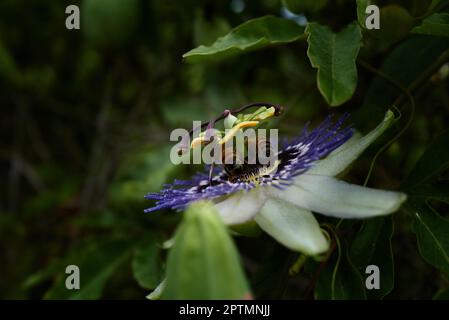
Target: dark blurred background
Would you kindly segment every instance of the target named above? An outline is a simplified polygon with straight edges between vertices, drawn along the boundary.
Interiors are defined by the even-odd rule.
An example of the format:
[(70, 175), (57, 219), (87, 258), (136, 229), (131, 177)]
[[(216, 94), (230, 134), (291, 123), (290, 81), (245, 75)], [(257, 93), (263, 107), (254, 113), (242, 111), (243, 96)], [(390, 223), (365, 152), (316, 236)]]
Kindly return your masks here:
[[(179, 213), (169, 211), (145, 215), (142, 210), (152, 204), (142, 198), (147, 192), (155, 191), (175, 177), (187, 177), (198, 168), (172, 166), (168, 157), (171, 146), (168, 135), (172, 129), (180, 127), (190, 128), (192, 120), (208, 120), (227, 108), (235, 108), (250, 102), (263, 101), (286, 105), (285, 113), (278, 124), (285, 136), (296, 135), (306, 121), (317, 122), (331, 111), (316, 88), (316, 72), (311, 67), (306, 54), (307, 43), (303, 41), (229, 59), (222, 63), (185, 64), (181, 55), (200, 44), (209, 44), (232, 28), (249, 19), (269, 14), (280, 16), (282, 4), (277, 0), (247, 1), (86, 0), (82, 1), (0, 0), (0, 180), (0, 298), (68, 298), (58, 285), (64, 278), (65, 265), (84, 264), (83, 282), (92, 286), (86, 298), (143, 298), (163, 277), (165, 251), (160, 248), (163, 241), (170, 238), (179, 219)], [(407, 144), (394, 144), (383, 157), (372, 178), (373, 185), (396, 187), (419, 156), (429, 138), (447, 126), (449, 110), (448, 81), (435, 80), (424, 84), (418, 97), (423, 105), (408, 133), (400, 139)], [(258, 297), (300, 298), (307, 282), (299, 277), (291, 279), (286, 287), (278, 284), (285, 282), (285, 265), (291, 262), (292, 254), (265, 237), (237, 240), (247, 272), (255, 275), (251, 281)], [(391, 297), (429, 298), (441, 279), (418, 258), (413, 238), (402, 234), (399, 226), (395, 249), (408, 252), (407, 256), (399, 259), (397, 269), (407, 265)], [(358, 89), (352, 100), (339, 110), (354, 113), (354, 122), (362, 132), (369, 131), (384, 114), (372, 112), (389, 106), (379, 102), (371, 109), (367, 107), (366, 96), (374, 75), (360, 68)], [(354, 19), (354, 1), (335, 1), (313, 18), (337, 29)], [(376, 39), (384, 46), (366, 47), (362, 55), (374, 65), (381, 64), (393, 49), (392, 43), (402, 40)], [(65, 7), (70, 4), (80, 5), (81, 13), (81, 30), (65, 29)], [(356, 166), (349, 178), (362, 183), (370, 160), (369, 156)], [(396, 1), (418, 17), (420, 1)], [(139, 264), (151, 265), (151, 272), (136, 277)], [(257, 284), (265, 281), (271, 284), (259, 290)], [(267, 274), (276, 274), (275, 279), (266, 280)], [(278, 264), (265, 265), (267, 260)]]

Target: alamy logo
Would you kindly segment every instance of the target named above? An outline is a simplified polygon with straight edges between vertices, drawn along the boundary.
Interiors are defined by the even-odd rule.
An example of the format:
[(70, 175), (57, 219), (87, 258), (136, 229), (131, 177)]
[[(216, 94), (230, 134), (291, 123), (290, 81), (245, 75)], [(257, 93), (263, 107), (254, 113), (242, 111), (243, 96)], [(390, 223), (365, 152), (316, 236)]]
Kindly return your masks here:
[(378, 6), (374, 5), (369, 5), (366, 7), (365, 14), (366, 14), (365, 25), (366, 29), (371, 30), (376, 29), (376, 30), (380, 29), (380, 11)]
[(380, 289), (380, 270), (378, 266), (376, 265), (368, 265), (365, 270), (365, 272), (368, 276), (365, 281), (365, 285), (368, 290), (379, 289)]
[(68, 290), (76, 290), (80, 289), (80, 270), (78, 266), (76, 265), (68, 265), (66, 268), (65, 273), (69, 275), (66, 278), (65, 285)]
[(66, 28), (69, 30), (75, 29), (78, 30), (80, 29), (80, 10), (78, 6), (76, 5), (70, 5), (66, 7), (65, 13), (68, 14), (65, 23)]

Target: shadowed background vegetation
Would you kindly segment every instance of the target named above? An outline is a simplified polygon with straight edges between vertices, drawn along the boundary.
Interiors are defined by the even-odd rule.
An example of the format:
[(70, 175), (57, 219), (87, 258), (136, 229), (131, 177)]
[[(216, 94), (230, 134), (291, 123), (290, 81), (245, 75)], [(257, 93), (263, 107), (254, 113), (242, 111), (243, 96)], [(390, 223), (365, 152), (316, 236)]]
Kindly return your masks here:
[[(396, 124), (356, 162), (346, 180), (363, 184), (376, 154), (381, 148), (367, 186), (406, 190), (411, 196), (406, 206), (392, 217), (368, 222), (355, 221), (343, 224), (341, 237), (349, 254), (339, 260), (342, 283), (360, 281), (366, 264), (374, 262), (380, 266), (384, 278), (382, 293), (376, 294), (349, 290), (338, 298), (432, 298), (437, 292), (448, 297), (449, 251), (449, 189), (447, 170), (449, 166), (449, 81), (449, 34), (448, 1), (425, 0), (401, 1), (372, 1), (381, 7), (381, 31), (369, 31), (361, 27), (361, 46), (356, 62), (358, 78), (352, 80), (355, 92), (328, 97), (325, 84), (317, 85), (317, 70), (312, 66), (327, 33), (339, 31), (358, 19), (357, 10), (365, 1), (342, 0), (336, 1), (236, 1), (89, 0), (81, 1), (1, 0), (0, 5), (0, 179), (0, 297), (20, 299), (83, 298), (143, 299), (163, 279), (167, 251), (163, 244), (171, 238), (183, 214), (167, 210), (145, 215), (143, 210), (153, 204), (142, 198), (146, 193), (156, 191), (175, 178), (187, 178), (201, 167), (171, 165), (168, 157), (172, 144), (169, 140), (170, 131), (180, 127), (191, 128), (193, 120), (208, 121), (222, 112), (252, 102), (263, 101), (284, 105), (284, 114), (273, 123), (286, 138), (299, 134), (305, 122), (317, 123), (330, 113), (350, 112), (353, 125), (363, 133), (370, 131), (395, 104)], [(337, 258), (333, 253), (325, 264), (310, 261), (300, 273), (289, 272), (299, 255), (284, 248), (266, 235), (258, 234), (251, 237), (234, 237), (253, 295), (257, 298), (329, 298), (328, 287)], [(313, 36), (293, 35), (281, 45), (273, 42), (234, 54), (212, 52), (210, 59), (182, 55), (200, 45), (208, 45), (246, 21), (267, 15), (292, 18), (289, 23), (310, 21), (329, 26), (329, 30), (309, 29)], [(70, 292), (64, 288), (65, 266), (76, 263), (82, 269), (82, 290)], [(81, 30), (67, 30), (65, 9), (68, 4), (78, 4), (81, 10)], [(236, 36), (248, 42), (258, 32), (251, 28)], [(269, 29), (283, 37), (296, 28)], [(306, 52), (315, 35), (318, 50)], [(422, 22), (440, 12), (439, 21)], [(416, 220), (414, 212), (423, 212), (425, 218)], [(341, 43), (342, 51), (355, 43)], [(346, 277), (350, 272), (359, 274), (354, 278)], [(351, 71), (341, 67), (339, 75)], [(337, 220), (321, 219), (332, 224)], [(300, 33), (305, 27), (297, 25)]]

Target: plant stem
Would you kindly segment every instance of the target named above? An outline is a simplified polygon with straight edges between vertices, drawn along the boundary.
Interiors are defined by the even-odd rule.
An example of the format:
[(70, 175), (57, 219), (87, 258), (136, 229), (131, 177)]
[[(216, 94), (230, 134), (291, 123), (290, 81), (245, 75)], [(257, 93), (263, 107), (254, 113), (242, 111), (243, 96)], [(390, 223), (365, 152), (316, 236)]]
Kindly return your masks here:
[(300, 254), (300, 255), (298, 258), (291, 267), (290, 267), (288, 272), (290, 276), (292, 276), (300, 272), (300, 271), (304, 265), (307, 261), (309, 257), (303, 254)]

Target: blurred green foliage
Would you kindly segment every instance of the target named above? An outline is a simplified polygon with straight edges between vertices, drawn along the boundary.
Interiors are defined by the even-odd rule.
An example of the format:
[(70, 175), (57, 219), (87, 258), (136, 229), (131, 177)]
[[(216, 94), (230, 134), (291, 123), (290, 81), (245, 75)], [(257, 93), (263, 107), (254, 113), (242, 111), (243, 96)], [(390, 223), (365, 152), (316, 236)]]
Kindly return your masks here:
[(168, 256), (165, 287), (162, 294), (162, 298), (167, 299), (238, 299), (249, 298), (251, 294), (234, 245), (226, 227), (211, 203), (203, 203), (199, 202), (191, 205), (185, 212), (185, 216), (174, 237), (174, 244)]
[[(391, 218), (343, 223), (339, 228), (340, 245), (322, 262), (309, 260), (298, 273), (287, 272), (299, 257), (256, 231), (253, 237), (234, 237), (248, 283), (255, 298), (429, 298), (448, 297), (449, 240), (448, 135), (442, 132), (449, 127), (448, 28), (448, 0), (357, 1), (351, 0), (327, 1), (276, 0), (242, 1), (244, 10), (233, 10), (232, 1), (94, 0), (74, 1), (4, 0), (0, 2), (0, 83), (1, 127), (0, 154), (2, 186), (0, 196), (0, 297), (21, 299), (86, 298), (142, 299), (164, 279), (169, 242), (183, 215), (169, 210), (143, 215), (143, 209), (151, 205), (142, 197), (176, 178), (186, 178), (201, 168), (171, 165), (168, 155), (172, 144), (169, 140), (170, 131), (181, 126), (190, 129), (192, 120), (209, 120), (223, 110), (256, 101), (266, 101), (286, 106), (284, 114), (276, 124), (284, 136), (296, 136), (306, 121), (318, 122), (330, 112), (349, 112), (356, 128), (364, 133), (374, 127), (394, 103), (401, 115), (394, 127), (358, 160), (347, 179), (362, 185), (377, 152), (383, 148), (368, 182), (369, 186), (405, 190), (411, 197), (405, 208)], [(384, 273), (381, 292), (364, 292), (364, 264), (378, 264)], [(360, 24), (363, 6), (373, 2), (381, 7), (381, 30), (367, 30)], [(81, 267), (81, 291), (69, 291), (64, 288), (65, 268), (70, 263)], [(302, 26), (280, 16), (284, 5), (313, 22), (308, 43)], [(81, 30), (66, 30), (65, 6), (76, 3), (81, 8)], [(320, 80), (312, 65), (321, 70), (337, 70), (333, 78)], [(352, 25), (353, 35), (338, 39), (347, 25)], [(341, 45), (337, 51), (329, 52), (329, 42), (333, 39)], [(337, 221), (321, 217), (321, 222), (335, 226)]]

